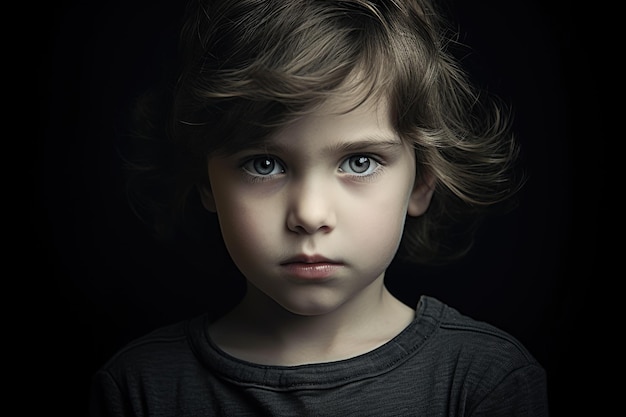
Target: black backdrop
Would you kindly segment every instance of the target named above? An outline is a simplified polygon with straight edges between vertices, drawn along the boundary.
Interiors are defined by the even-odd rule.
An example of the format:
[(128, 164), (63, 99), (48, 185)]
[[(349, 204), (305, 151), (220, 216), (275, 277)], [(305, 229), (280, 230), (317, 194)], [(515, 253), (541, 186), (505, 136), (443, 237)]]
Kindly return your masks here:
[[(62, 415), (85, 414), (90, 375), (113, 353), (131, 339), (161, 325), (225, 306), (233, 300), (222, 293), (240, 290), (229, 272), (207, 273), (200, 263), (223, 258), (223, 251), (192, 261), (155, 243), (127, 207), (116, 149), (128, 126), (129, 109), (135, 97), (167, 74), (176, 50), (177, 24), (183, 8), (182, 1), (104, 1), (65, 1), (40, 13), (36, 23), (41, 34), (36, 50), (41, 112), (37, 128), (39, 135), (30, 221), (35, 239), (26, 264), (38, 271), (28, 310), (37, 314), (25, 329), (34, 336), (43, 358), (33, 364), (49, 363), (42, 389), (50, 408), (65, 411)], [(597, 194), (604, 175), (599, 151), (602, 138), (593, 138), (594, 147), (582, 145), (599, 125), (591, 60), (587, 60), (592, 41), (579, 32), (579, 15), (566, 2), (508, 1), (458, 2), (451, 2), (461, 33), (460, 41), (473, 47), (464, 63), (478, 82), (514, 105), (517, 133), (524, 147), (524, 161), (530, 174), (518, 209), (509, 215), (491, 218), (485, 225), (470, 256), (455, 265), (435, 269), (396, 264), (388, 271), (388, 285), (401, 299), (413, 305), (421, 293), (433, 295), (473, 317), (493, 323), (519, 338), (548, 370), (553, 415), (567, 415), (570, 410), (582, 411), (592, 402), (583, 400), (589, 387), (584, 378), (593, 369), (581, 331), (589, 332), (588, 303), (594, 294), (592, 278), (599, 273), (597, 212), (592, 192)]]

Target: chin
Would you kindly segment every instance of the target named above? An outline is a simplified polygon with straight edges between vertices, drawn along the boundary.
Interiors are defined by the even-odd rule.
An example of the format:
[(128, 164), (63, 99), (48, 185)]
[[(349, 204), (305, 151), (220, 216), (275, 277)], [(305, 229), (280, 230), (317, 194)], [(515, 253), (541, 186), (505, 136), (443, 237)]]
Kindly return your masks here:
[(320, 316), (331, 313), (338, 309), (341, 305), (341, 303), (328, 300), (310, 300), (299, 300), (297, 301), (291, 300), (279, 303), (285, 310), (295, 315), (306, 317)]

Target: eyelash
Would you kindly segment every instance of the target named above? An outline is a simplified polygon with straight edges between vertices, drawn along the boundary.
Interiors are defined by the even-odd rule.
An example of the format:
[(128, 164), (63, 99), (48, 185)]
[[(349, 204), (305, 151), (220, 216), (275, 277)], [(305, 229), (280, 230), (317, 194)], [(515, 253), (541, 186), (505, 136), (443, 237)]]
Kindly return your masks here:
[[(283, 163), (277, 158), (267, 155), (258, 155), (247, 158), (241, 165), (241, 169), (246, 176), (248, 180), (254, 183), (268, 181), (285, 172), (285, 168)], [(272, 163), (272, 172), (276, 169), (277, 164), (280, 168), (280, 172), (272, 174), (262, 174), (254, 172), (254, 163), (263, 159)]]
[[(353, 180), (362, 182), (371, 181), (380, 174), (385, 165), (384, 161), (380, 158), (369, 154), (364, 153), (362, 154), (353, 154), (342, 159), (338, 169), (343, 175)], [(244, 174), (253, 183), (268, 181), (273, 179), (277, 176), (286, 172), (285, 164), (277, 158), (269, 155), (257, 155), (245, 159), (245, 160), (240, 166)], [(341, 167), (350, 162), (352, 158), (366, 158), (371, 165), (372, 161), (375, 165), (372, 171), (366, 174), (355, 174), (347, 172)], [(270, 173), (267, 174), (262, 174), (255, 171), (254, 163), (262, 160), (263, 158), (266, 162), (271, 161), (272, 165)], [(278, 168), (281, 171), (277, 173), (271, 173)], [(368, 165), (366, 171), (370, 169)]]
[[(339, 168), (342, 173), (347, 176), (358, 181), (367, 181), (371, 180), (380, 174), (384, 166), (384, 164), (380, 158), (367, 154), (355, 154), (347, 157), (341, 163)], [(370, 166), (372, 162), (376, 165), (372, 169), (372, 171), (366, 174), (355, 174), (349, 173), (345, 171), (341, 168), (344, 164), (348, 163), (354, 158), (364, 158), (368, 160), (368, 166), (365, 171), (370, 171)]]

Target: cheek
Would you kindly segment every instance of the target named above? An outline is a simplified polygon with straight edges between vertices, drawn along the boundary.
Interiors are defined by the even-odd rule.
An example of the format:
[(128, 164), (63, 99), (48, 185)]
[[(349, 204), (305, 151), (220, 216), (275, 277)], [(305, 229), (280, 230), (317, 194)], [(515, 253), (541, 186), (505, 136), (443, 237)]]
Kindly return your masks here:
[[(373, 187), (359, 203), (355, 205), (355, 209), (349, 210), (342, 216), (344, 222), (348, 222), (353, 233), (352, 240), (359, 243), (359, 247), (367, 248), (370, 253), (383, 252), (387, 253), (396, 251), (402, 235), (407, 211), (409, 191), (410, 187), (407, 183), (398, 187), (390, 186), (387, 182), (378, 187)], [(404, 181), (399, 178), (400, 185)]]
[(278, 228), (278, 210), (253, 201), (244, 201), (233, 198), (220, 200), (217, 213), (224, 241), (232, 258), (239, 267), (245, 269), (245, 265), (253, 262), (261, 257), (267, 250), (275, 246), (276, 236)]

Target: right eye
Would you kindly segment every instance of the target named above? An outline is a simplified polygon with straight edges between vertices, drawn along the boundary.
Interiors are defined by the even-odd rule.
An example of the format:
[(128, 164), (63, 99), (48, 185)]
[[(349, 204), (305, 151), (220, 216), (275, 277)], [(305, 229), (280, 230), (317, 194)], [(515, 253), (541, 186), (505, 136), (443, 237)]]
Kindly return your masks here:
[(285, 172), (285, 169), (281, 163), (274, 158), (269, 156), (260, 156), (251, 158), (244, 163), (242, 167), (247, 173), (253, 176), (270, 176), (280, 174)]

